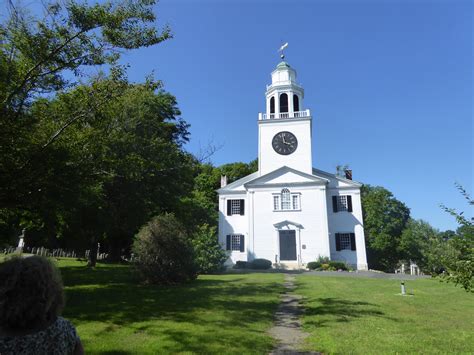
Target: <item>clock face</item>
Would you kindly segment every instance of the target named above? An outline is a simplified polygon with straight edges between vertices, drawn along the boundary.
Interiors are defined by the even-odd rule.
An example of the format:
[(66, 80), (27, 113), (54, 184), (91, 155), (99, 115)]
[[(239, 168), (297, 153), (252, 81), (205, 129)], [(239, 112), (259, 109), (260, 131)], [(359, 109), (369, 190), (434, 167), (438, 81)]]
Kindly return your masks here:
[(283, 131), (278, 133), (273, 137), (272, 144), (274, 150), (279, 154), (284, 155), (288, 155), (293, 153), (297, 148), (298, 144), (297, 139), (293, 133), (287, 131)]

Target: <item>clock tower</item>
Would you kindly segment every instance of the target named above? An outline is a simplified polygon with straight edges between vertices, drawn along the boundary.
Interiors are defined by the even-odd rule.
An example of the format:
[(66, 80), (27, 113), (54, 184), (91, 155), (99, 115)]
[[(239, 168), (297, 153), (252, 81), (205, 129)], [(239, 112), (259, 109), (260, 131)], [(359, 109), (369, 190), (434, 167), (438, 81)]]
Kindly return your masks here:
[(308, 174), (312, 174), (312, 151), (311, 136), (312, 118), (309, 109), (303, 109), (304, 90), (296, 81), (296, 71), (286, 62), (282, 60), (271, 74), (273, 83), (267, 85), (266, 98), (266, 113), (260, 113), (258, 121), (259, 147), (258, 145), (259, 176), (264, 175), (281, 167), (286, 166)]

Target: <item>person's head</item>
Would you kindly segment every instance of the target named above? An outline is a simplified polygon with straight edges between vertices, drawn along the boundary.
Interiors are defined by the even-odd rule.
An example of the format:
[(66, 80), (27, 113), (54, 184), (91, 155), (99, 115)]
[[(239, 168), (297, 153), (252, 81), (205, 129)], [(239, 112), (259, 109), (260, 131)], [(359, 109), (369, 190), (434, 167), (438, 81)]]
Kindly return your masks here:
[(58, 316), (62, 309), (64, 302), (62, 281), (58, 270), (48, 259), (39, 256), (24, 257), (14, 257), (0, 264), (0, 327), (5, 329), (22, 330), (31, 329), (45, 325), (54, 320)]

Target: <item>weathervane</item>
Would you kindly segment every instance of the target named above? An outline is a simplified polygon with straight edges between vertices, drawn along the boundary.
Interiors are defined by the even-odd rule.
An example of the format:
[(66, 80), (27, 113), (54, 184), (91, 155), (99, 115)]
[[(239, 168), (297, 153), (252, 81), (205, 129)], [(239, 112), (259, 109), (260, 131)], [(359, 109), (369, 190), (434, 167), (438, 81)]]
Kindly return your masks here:
[(280, 56), (283, 61), (285, 57), (283, 50), (284, 52), (284, 49), (288, 46), (288, 42), (285, 42), (280, 48), (278, 51), (279, 52), (281, 52)]

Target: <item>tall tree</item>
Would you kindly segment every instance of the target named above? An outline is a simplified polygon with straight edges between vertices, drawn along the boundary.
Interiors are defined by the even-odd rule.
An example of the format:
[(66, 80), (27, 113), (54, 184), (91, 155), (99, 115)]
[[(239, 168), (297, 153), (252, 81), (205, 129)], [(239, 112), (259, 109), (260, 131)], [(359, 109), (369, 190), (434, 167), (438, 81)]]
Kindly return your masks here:
[[(191, 192), (193, 179), (192, 158), (183, 149), (183, 144), (189, 140), (188, 124), (180, 119), (175, 98), (161, 89), (161, 84), (150, 79), (145, 84), (129, 84), (124, 77), (98, 78), (89, 85), (80, 86), (51, 100), (38, 102), (33, 108), (47, 125), (59, 125), (77, 110), (86, 110), (93, 106), (89, 118), (78, 122), (60, 137), (55, 147), (62, 147), (69, 152), (68, 159), (61, 164), (74, 167), (78, 177), (74, 200), (58, 212), (69, 226), (64, 229), (77, 228), (82, 229), (94, 248), (99, 241), (106, 244), (111, 255), (116, 259), (120, 257), (122, 249), (130, 247), (133, 236), (144, 223), (154, 215), (164, 212), (172, 212), (178, 209), (181, 198)], [(90, 93), (107, 92), (111, 97), (99, 106), (94, 103), (102, 98)]]
[(387, 271), (393, 271), (400, 257), (399, 251), (399, 247), (401, 235), (406, 226), (410, 216), (410, 212), (407, 206), (395, 198), (391, 192), (382, 187), (375, 187), (368, 185), (364, 185), (361, 190), (362, 204), (367, 253), (369, 267), (372, 268)]
[(192, 195), (183, 199), (183, 209), (179, 215), (190, 232), (195, 232), (195, 227), (205, 224), (216, 227), (218, 218), (218, 196), (216, 192), (221, 186), (221, 176), (227, 176), (227, 182), (231, 183), (258, 170), (258, 162), (256, 159), (247, 164), (242, 162), (231, 163), (216, 167), (211, 164), (197, 164), (195, 172), (194, 187)]
[[(442, 261), (446, 269), (446, 273), (442, 275), (445, 280), (462, 286), (467, 292), (474, 292), (474, 217), (466, 217), (463, 212), (459, 212), (456, 210), (442, 205), (443, 209), (454, 217), (455, 217), (459, 225), (455, 236), (447, 240), (447, 248), (446, 252), (443, 256)], [(461, 185), (456, 185), (459, 191), (467, 201), (469, 206), (474, 206), (474, 201), (467, 192)]]
[[(71, 112), (71, 116), (53, 131), (44, 130), (41, 126), (42, 122), (31, 111), (31, 105), (37, 98), (53, 95), (75, 84), (74, 75), (79, 78), (88, 73), (86, 68), (105, 64), (114, 65), (124, 50), (153, 45), (167, 39), (171, 36), (168, 28), (157, 30), (152, 9), (154, 0), (120, 1), (111, 1), (90, 5), (72, 0), (64, 2), (44, 2), (44, 17), (40, 18), (29, 15), (26, 9), (16, 7), (10, 1), (9, 16), (0, 26), (0, 208), (10, 208), (28, 209), (43, 198), (43, 185), (54, 175), (49, 163), (56, 160), (54, 154), (58, 152), (50, 149), (64, 132), (81, 120), (87, 120), (95, 106)], [(95, 101), (99, 106), (103, 102)], [(108, 100), (106, 94), (103, 99)]]
[(406, 226), (401, 235), (398, 250), (400, 259), (407, 261), (411, 260), (417, 264), (424, 272), (435, 273), (441, 269), (440, 254), (443, 241), (441, 234), (428, 223), (422, 220), (414, 220), (410, 218)]

